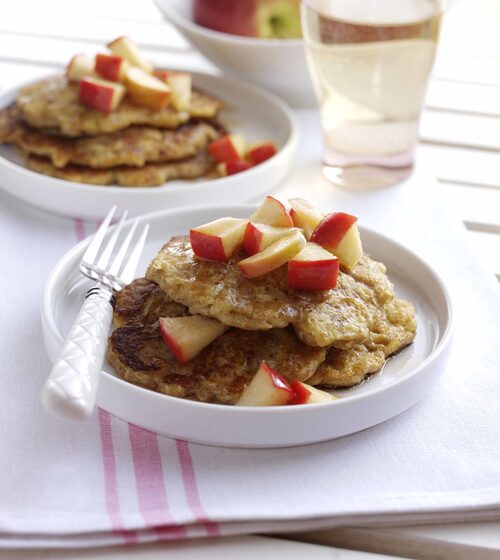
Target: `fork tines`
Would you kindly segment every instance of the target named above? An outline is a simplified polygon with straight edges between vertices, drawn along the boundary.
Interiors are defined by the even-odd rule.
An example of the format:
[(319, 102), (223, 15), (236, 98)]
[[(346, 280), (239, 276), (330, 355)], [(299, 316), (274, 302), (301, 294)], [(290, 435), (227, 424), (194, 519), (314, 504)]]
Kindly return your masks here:
[[(148, 223), (144, 226), (133, 246), (132, 241), (140, 221), (139, 217), (131, 224), (123, 241), (118, 246), (118, 241), (122, 232), (127, 215), (127, 211), (124, 212), (119, 221), (114, 227), (112, 233), (106, 238), (111, 222), (116, 210), (116, 205), (110, 211), (91, 240), (81, 260), (80, 269), (83, 274), (108, 286), (115, 290), (119, 290), (132, 281), (143, 249), (149, 228)], [(115, 247), (119, 247), (116, 253), (114, 253)], [(132, 251), (127, 252), (132, 245)]]

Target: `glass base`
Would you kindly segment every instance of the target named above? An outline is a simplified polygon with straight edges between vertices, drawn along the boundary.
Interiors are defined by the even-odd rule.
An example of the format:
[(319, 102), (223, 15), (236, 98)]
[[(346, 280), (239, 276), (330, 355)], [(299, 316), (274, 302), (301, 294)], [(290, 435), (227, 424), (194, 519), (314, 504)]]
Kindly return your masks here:
[(384, 167), (371, 165), (355, 166), (346, 167), (332, 166), (323, 164), (323, 174), (329, 181), (342, 188), (351, 190), (364, 191), (388, 187), (396, 184), (404, 180), (412, 173), (413, 165), (397, 168)]
[(328, 180), (343, 188), (361, 191), (387, 187), (398, 183), (404, 180), (412, 173), (414, 160), (414, 148), (395, 154), (384, 156), (371, 156), (371, 157), (340, 153), (325, 147), (323, 166), (323, 173)]

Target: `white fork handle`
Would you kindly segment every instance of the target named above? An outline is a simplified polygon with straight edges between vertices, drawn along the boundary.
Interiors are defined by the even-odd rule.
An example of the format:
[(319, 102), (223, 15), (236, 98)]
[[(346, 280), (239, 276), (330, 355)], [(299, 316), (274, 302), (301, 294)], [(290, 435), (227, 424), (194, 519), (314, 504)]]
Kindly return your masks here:
[(109, 290), (101, 286), (96, 286), (89, 291), (78, 315), (65, 342), (64, 348), (50, 373), (42, 392), (42, 402), (46, 409), (68, 419), (75, 420), (83, 420), (89, 417), (94, 408), (96, 394), (106, 347), (113, 312), (114, 296)]

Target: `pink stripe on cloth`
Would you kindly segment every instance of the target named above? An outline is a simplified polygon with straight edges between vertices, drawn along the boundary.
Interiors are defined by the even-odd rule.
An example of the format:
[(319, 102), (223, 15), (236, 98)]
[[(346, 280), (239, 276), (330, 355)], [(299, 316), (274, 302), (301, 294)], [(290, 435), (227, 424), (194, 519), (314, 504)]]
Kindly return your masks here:
[(198, 521), (204, 525), (209, 536), (220, 536), (220, 529), (217, 523), (209, 521), (208, 517), (201, 503), (195, 471), (188, 442), (180, 440), (176, 440), (176, 446), (182, 473), (184, 488), (188, 505)]
[(82, 241), (85, 237), (85, 231), (84, 224), (83, 220), (75, 218), (74, 220), (75, 234), (78, 242)]
[(99, 408), (99, 420), (104, 472), (105, 489), (107, 510), (110, 518), (113, 530), (122, 534), (124, 539), (127, 544), (134, 544), (138, 542), (137, 535), (132, 531), (125, 531), (120, 512), (120, 508), (117, 479), (116, 464), (112, 435), (111, 416), (107, 411)]
[(177, 525), (169, 509), (159, 446), (156, 434), (129, 423), (129, 436), (131, 444), (139, 504), (142, 515), (148, 527), (154, 529), (160, 539), (180, 539), (186, 537), (186, 531), (184, 527)]

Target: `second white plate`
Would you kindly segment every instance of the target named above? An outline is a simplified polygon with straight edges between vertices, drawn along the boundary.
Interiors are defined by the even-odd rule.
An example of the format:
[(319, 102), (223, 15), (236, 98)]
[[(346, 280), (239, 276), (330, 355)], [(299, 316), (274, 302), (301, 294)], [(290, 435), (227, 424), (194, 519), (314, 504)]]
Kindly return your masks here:
[[(256, 199), (266, 193), (284, 179), (290, 169), (298, 139), (297, 126), (292, 112), (283, 102), (273, 95), (251, 85), (231, 78), (193, 72), (193, 78), (195, 86), (223, 101), (225, 106), (221, 113), (221, 121), (233, 132), (243, 132), (249, 141), (272, 140), (278, 146), (279, 152), (267, 161), (245, 172), (216, 180), (172, 181), (158, 187), (136, 188), (113, 186), (95, 186), (57, 179), (33, 172), (24, 166), (23, 157), (11, 146), (0, 145), (0, 188), (25, 202), (50, 212), (67, 216), (99, 220), (107, 214), (111, 206), (116, 205), (120, 212), (127, 209), (131, 215), (194, 204), (223, 203), (239, 203)], [(0, 96), (0, 109), (14, 102), (17, 90), (4, 93)]]
[[(414, 343), (386, 363), (382, 371), (355, 388), (336, 392), (342, 399), (315, 405), (251, 408), (200, 403), (172, 397), (137, 387), (118, 378), (108, 364), (104, 366), (98, 394), (98, 404), (118, 417), (166, 436), (212, 445), (240, 447), (277, 447), (298, 445), (328, 440), (356, 432), (384, 421), (402, 412), (414, 404), (428, 392), (445, 367), (451, 340), (451, 303), (444, 284), (432, 269), (418, 256), (397, 242), (368, 229), (360, 228), (365, 251), (387, 265), (389, 277), (394, 284), (397, 295), (414, 303), (416, 307), (418, 330)], [(55, 267), (45, 287), (42, 311), (42, 319), (46, 348), (52, 360), (56, 358), (79, 309), (87, 282), (79, 276), (78, 265), (88, 239), (70, 250)], [(142, 217), (140, 221), (151, 224), (150, 233), (137, 276), (142, 276), (150, 261), (171, 236), (186, 233), (190, 228), (223, 216), (246, 217), (255, 209), (250, 206), (212, 206), (159, 212)]]

